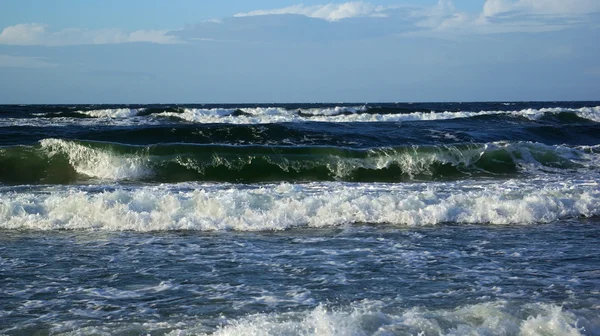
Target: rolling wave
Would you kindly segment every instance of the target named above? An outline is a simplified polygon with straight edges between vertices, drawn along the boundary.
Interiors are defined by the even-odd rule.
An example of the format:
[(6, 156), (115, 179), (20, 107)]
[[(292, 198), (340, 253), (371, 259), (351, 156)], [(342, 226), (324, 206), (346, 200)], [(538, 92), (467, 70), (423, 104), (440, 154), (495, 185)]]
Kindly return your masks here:
[(98, 118), (126, 118), (136, 116), (145, 110), (143, 109), (118, 108), (116, 109), (105, 109), (84, 111), (80, 111), (74, 112), (81, 114), (91, 117)]
[(562, 113), (571, 114), (583, 119), (600, 122), (600, 106), (575, 109), (569, 108), (556, 108), (526, 109), (514, 111), (481, 111), (477, 112), (463, 111), (417, 111), (409, 112), (390, 109), (382, 113), (382, 109), (376, 108), (371, 109), (364, 106), (351, 108), (345, 107), (338, 107), (327, 109), (295, 110), (289, 110), (281, 108), (216, 109), (185, 109), (181, 112), (165, 112), (156, 114), (156, 116), (170, 117), (196, 123), (224, 123), (247, 124), (316, 121), (321, 122), (389, 122), (442, 120), (477, 117), (492, 115), (503, 115), (511, 117), (522, 117), (531, 120), (537, 120), (548, 114), (558, 114)]
[[(243, 125), (229, 124), (177, 124), (169, 123), (133, 126), (106, 126), (100, 125), (88, 127), (81, 124), (65, 127), (58, 126), (50, 127), (22, 126), (15, 125), (4, 127), (0, 132), (0, 146), (12, 146), (22, 144), (33, 144), (47, 138), (57, 138), (90, 141), (106, 141), (136, 145), (149, 145), (159, 143), (171, 143), (247, 145), (302, 146), (321, 146), (365, 148), (404, 146), (408, 144), (425, 145), (432, 145), (464, 143), (488, 143), (506, 140), (538, 142), (553, 145), (562, 144), (573, 145), (592, 145), (600, 143), (600, 123), (584, 122), (573, 115), (560, 114), (552, 117), (545, 117), (543, 122), (530, 123), (512, 120), (507, 121), (497, 116), (489, 116), (425, 125), (417, 123), (399, 125), (395, 123), (320, 123), (248, 124)], [(88, 118), (83, 121), (100, 121), (93, 118)]]
[(101, 142), (75, 141), (56, 139), (44, 139), (34, 146), (15, 146), (0, 148), (0, 182), (12, 184), (25, 183), (71, 183), (93, 179), (156, 182), (215, 181), (239, 183), (281, 181), (326, 181), (397, 182), (417, 180), (434, 180), (457, 179), (481, 176), (509, 176), (531, 172), (558, 173), (582, 170), (590, 171), (596, 169), (598, 162), (598, 154), (589, 148), (546, 145), (528, 142), (498, 142), (478, 144), (384, 147), (365, 149), (354, 149), (338, 147), (311, 146), (307, 147), (262, 146), (194, 145), (180, 143), (140, 146)]
[(2, 124), (23, 125), (43, 125), (83, 123), (93, 124), (93, 121), (85, 121), (81, 119), (93, 119), (102, 124), (117, 125), (126, 125), (130, 123), (157, 123), (166, 118), (172, 121), (207, 124), (215, 123), (238, 124), (261, 124), (303, 122), (328, 122), (337, 123), (360, 122), (391, 122), (430, 121), (493, 116), (500, 116), (512, 118), (523, 118), (534, 121), (549, 117), (558, 117), (559, 121), (586, 121), (600, 122), (600, 106), (573, 108), (556, 107), (544, 108), (529, 108), (517, 110), (489, 110), (471, 111), (461, 110), (441, 111), (418, 108), (413, 109), (362, 105), (363, 106), (340, 106), (292, 109), (284, 107), (246, 107), (188, 108), (184, 107), (122, 108), (92, 109), (75, 111), (70, 109), (63, 112), (36, 113), (34, 118), (1, 118)]
[(152, 187), (120, 188), (109, 190), (102, 188), (94, 191), (88, 187), (54, 187), (49, 190), (0, 191), (0, 229), (52, 230), (160, 231), (181, 230), (218, 231), (222, 230), (255, 231), (282, 230), (306, 227), (328, 227), (361, 223), (412, 226), (436, 225), (444, 223), (487, 224), (497, 225), (547, 223), (567, 218), (600, 216), (600, 190), (596, 181), (556, 179), (540, 181), (509, 180), (502, 182), (495, 181), (412, 184), (351, 184), (334, 182), (301, 184), (248, 185), (206, 184), (166, 185)]

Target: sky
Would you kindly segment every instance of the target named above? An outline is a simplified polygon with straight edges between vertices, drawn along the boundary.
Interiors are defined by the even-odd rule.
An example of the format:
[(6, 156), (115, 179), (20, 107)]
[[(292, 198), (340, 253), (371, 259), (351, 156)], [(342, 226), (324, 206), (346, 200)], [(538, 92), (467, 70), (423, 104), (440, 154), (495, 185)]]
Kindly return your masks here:
[(234, 103), (467, 101), (600, 100), (600, 0), (383, 0), (342, 2), (273, 0), (127, 0), (3, 0), (0, 4), (0, 104), (137, 103)]

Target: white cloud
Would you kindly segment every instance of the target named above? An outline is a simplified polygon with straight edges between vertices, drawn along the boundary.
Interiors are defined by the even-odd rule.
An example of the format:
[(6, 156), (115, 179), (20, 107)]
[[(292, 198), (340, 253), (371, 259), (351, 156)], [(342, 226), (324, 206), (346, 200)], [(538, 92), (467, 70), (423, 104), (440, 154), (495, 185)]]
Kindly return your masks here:
[(494, 0), (486, 0), (480, 15), (473, 23), (476, 32), (485, 33), (510, 32), (539, 32), (560, 30), (577, 25), (594, 23), (600, 13), (600, 1), (596, 0)]
[(0, 67), (19, 68), (44, 68), (57, 66), (55, 64), (48, 62), (45, 58), (37, 57), (18, 56), (8, 55), (0, 55)]
[(58, 46), (71, 45), (94, 44), (106, 44), (136, 42), (147, 42), (163, 44), (178, 43), (176, 37), (169, 35), (167, 30), (139, 30), (132, 32), (125, 32), (119, 29), (107, 29), (93, 30), (74, 28), (65, 29), (58, 31), (49, 31), (47, 25), (36, 23), (29, 23), (25, 24), (19, 24), (4, 28), (0, 34), (0, 44), (17, 45), (35, 45)]
[(542, 15), (565, 16), (569, 16), (587, 14), (600, 11), (600, 1), (596, 0), (520, 0), (516, 1), (506, 0), (487, 0), (484, 4), (482, 16), (487, 17), (494, 16), (502, 14), (513, 13)]
[[(441, 0), (434, 6), (378, 5), (363, 1), (314, 5), (296, 5), (288, 7), (239, 13), (234, 17), (208, 21), (176, 30), (138, 30), (130, 33), (120, 29), (104, 29), (94, 30), (75, 28), (52, 31), (45, 25), (36, 23), (20, 24), (7, 27), (0, 31), (0, 44), (19, 45), (44, 45), (48, 46), (142, 42), (166, 44), (188, 41), (312, 41), (362, 39), (394, 35), (431, 36), (447, 38), (479, 34), (556, 31), (574, 26), (596, 28), (600, 27), (600, 0), (485, 0), (479, 12), (475, 13), (462, 11), (453, 4), (459, 1)], [(298, 15), (294, 17), (274, 17), (278, 14)], [(357, 22), (349, 18), (372, 18)], [(377, 20), (384, 16), (387, 20)]]
[(25, 45), (34, 44), (45, 32), (45, 26), (37, 23), (30, 24), (19, 24), (11, 26), (4, 28), (0, 35), (0, 43), (4, 44)]
[(462, 26), (469, 22), (471, 19), (470, 15), (463, 12), (458, 11), (451, 0), (439, 0), (437, 6), (419, 8), (412, 11), (411, 16), (416, 20), (415, 24), (421, 27), (427, 28), (438, 31), (451, 29)]
[(258, 10), (245, 13), (241, 13), (235, 14), (235, 17), (290, 14), (301, 15), (313, 18), (323, 19), (330, 21), (336, 21), (349, 18), (366, 17), (379, 17), (386, 16), (385, 12), (387, 8), (383, 6), (376, 6), (372, 4), (360, 1), (356, 2), (350, 2), (339, 4), (330, 3), (330, 4), (308, 6), (302, 5), (296, 5), (279, 9), (265, 10)]
[(415, 35), (455, 36), (460, 35), (504, 33), (509, 32), (537, 32), (558, 30), (586, 19), (585, 14), (594, 13), (600, 9), (600, 0), (486, 0), (480, 13), (474, 14), (465, 12), (456, 8), (452, 0), (439, 0), (437, 4), (433, 6), (412, 7), (399, 5), (391, 6), (378, 6), (364, 1), (341, 3), (333, 3), (318, 5), (298, 5), (282, 8), (266, 10), (258, 10), (245, 13), (237, 13), (235, 17), (287, 14), (293, 14), (335, 22), (345, 19), (363, 17), (385, 17), (406, 22), (412, 22), (414, 28), (421, 29), (417, 32), (412, 29), (406, 29), (404, 34)]
[(437, 5), (432, 7), (426, 7), (413, 11), (412, 15), (415, 19), (415, 24), (426, 29), (418, 32), (409, 32), (408, 35), (433, 35), (438, 37), (483, 34), (530, 32), (530, 33), (554, 31), (564, 29), (575, 25), (594, 22), (594, 14), (600, 13), (600, 1), (592, 0), (486, 0), (480, 13), (476, 14), (471, 14), (458, 10), (453, 4), (451, 0), (439, 0)]

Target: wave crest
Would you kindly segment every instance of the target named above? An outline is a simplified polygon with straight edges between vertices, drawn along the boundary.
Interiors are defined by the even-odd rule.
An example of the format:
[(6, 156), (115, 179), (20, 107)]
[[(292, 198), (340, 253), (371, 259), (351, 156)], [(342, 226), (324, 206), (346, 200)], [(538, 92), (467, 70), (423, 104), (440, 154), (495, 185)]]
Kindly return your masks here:
[(74, 141), (68, 141), (57, 139), (45, 139), (40, 141), (41, 149), (51, 158), (57, 155), (61, 155), (67, 157), (70, 165), (77, 173), (92, 177), (103, 179), (117, 180), (128, 179), (142, 179), (153, 174), (146, 164), (147, 160), (143, 154), (129, 155), (118, 154), (111, 150), (110, 147), (101, 149), (86, 146)]
[(600, 192), (597, 183), (578, 183), (565, 181), (537, 184), (510, 180), (503, 183), (465, 184), (459, 186), (451, 184), (369, 185), (327, 185), (319, 184), (297, 185), (284, 184), (255, 187), (219, 187), (208, 185), (193, 186), (190, 190), (148, 187), (131, 190), (124, 189), (95, 193), (70, 188), (50, 193), (28, 193), (4, 194), (0, 206), (0, 228), (41, 230), (74, 229), (120, 231), (125, 230), (140, 231), (189, 230), (211, 231), (228, 230), (249, 231), (282, 230), (299, 227), (326, 227), (360, 223), (387, 224), (403, 226), (435, 225), (448, 222), (470, 224), (485, 223), (501, 225), (514, 224), (548, 223), (559, 219), (583, 216), (589, 217), (600, 215)]
[(387, 147), (367, 149), (355, 149), (338, 147), (239, 146), (217, 145), (169, 144), (145, 146), (136, 146), (102, 142), (91, 142), (54, 139), (43, 139), (38, 146), (17, 146), (0, 149), (0, 181), (7, 183), (62, 183), (88, 179), (145, 181), (162, 182), (205, 181), (242, 182), (296, 181), (400, 182), (406, 181), (462, 179), (480, 176), (484, 177), (511, 176), (531, 173), (558, 174), (587, 171), (591, 173), (596, 172), (600, 158), (597, 152), (586, 147), (550, 146), (538, 143), (524, 142), (497, 142), (481, 144), (434, 145)]
[[(503, 116), (525, 118), (531, 120), (539, 120), (547, 116), (566, 114), (590, 121), (600, 122), (600, 106), (595, 106), (576, 108), (569, 108), (557, 107), (536, 109), (532, 108), (518, 110), (442, 111), (362, 105), (358, 106), (335, 106), (327, 107), (290, 109), (282, 107), (247, 107), (231, 108), (227, 107), (211, 108), (170, 107), (158, 108), (122, 108), (53, 112), (47, 115), (58, 122), (63, 122), (74, 114), (99, 119), (103, 122), (113, 122), (119, 124), (128, 119), (138, 122), (144, 121), (148, 123), (156, 122), (157, 119), (166, 118), (193, 123), (261, 124), (299, 122), (383, 122), (430, 121), (492, 116)], [(9, 118), (15, 123), (32, 123), (31, 120)], [(82, 123), (81, 118), (74, 118), (73, 122)], [(37, 118), (40, 124), (46, 118)]]
[(78, 111), (76, 112), (78, 113), (92, 117), (97, 118), (127, 118), (137, 116), (143, 109), (117, 108), (119, 109), (102, 109), (98, 110)]
[(226, 326), (219, 328), (213, 335), (219, 336), (240, 335), (402, 335), (522, 335), (534, 336), (541, 335), (581, 336), (585, 328), (578, 328), (576, 315), (555, 305), (539, 304), (530, 304), (521, 307), (502, 301), (463, 306), (453, 310), (430, 310), (423, 308), (414, 308), (392, 313), (382, 311), (377, 302), (368, 302), (357, 305), (350, 310), (331, 309), (321, 304), (310, 312), (291, 314), (256, 314), (243, 319), (229, 322)]

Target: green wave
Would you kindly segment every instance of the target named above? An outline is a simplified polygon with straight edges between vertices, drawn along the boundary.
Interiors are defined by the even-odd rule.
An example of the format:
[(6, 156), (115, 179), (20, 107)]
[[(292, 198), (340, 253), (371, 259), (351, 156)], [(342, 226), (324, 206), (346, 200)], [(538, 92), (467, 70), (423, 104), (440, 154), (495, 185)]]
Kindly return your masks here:
[(403, 181), (457, 179), (475, 176), (507, 176), (524, 173), (531, 169), (551, 171), (585, 168), (589, 155), (595, 155), (573, 148), (524, 142), (427, 146), (406, 146), (385, 148), (357, 149), (333, 147), (239, 146), (216, 145), (166, 144), (147, 146), (136, 146), (113, 143), (44, 139), (38, 145), (6, 147), (0, 149), (0, 182), (10, 184), (58, 183), (63, 184), (94, 180), (111, 180), (159, 182), (202, 181), (241, 182), (296, 181), (350, 181), (399, 182)]

